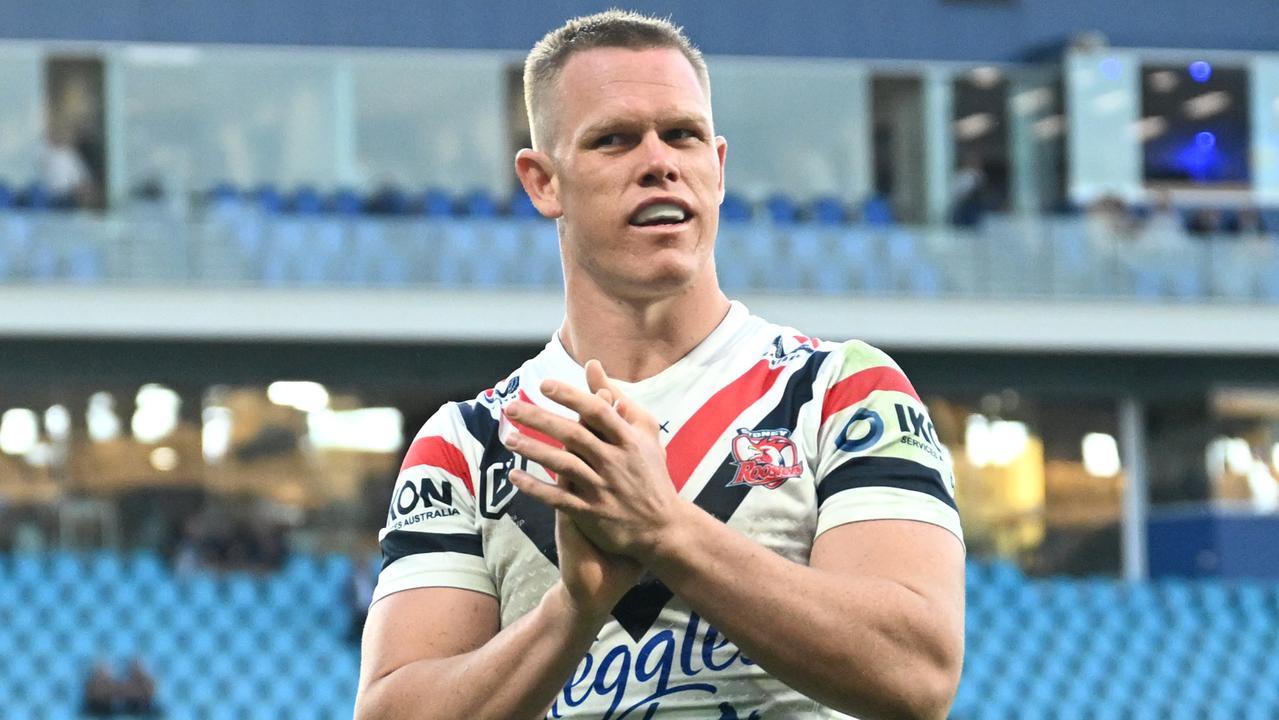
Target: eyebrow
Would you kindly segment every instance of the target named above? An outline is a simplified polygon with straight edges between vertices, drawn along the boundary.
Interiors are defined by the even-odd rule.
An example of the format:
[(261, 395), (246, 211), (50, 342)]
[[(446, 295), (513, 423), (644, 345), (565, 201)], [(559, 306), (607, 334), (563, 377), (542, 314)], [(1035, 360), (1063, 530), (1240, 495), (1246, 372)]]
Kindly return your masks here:
[[(640, 124), (648, 124), (631, 117), (613, 117), (598, 121), (587, 127), (582, 133), (582, 137), (593, 137), (601, 133)], [(693, 114), (682, 113), (659, 117), (655, 124), (659, 126), (667, 126), (682, 127), (693, 126), (709, 132), (710, 122), (706, 118)]]

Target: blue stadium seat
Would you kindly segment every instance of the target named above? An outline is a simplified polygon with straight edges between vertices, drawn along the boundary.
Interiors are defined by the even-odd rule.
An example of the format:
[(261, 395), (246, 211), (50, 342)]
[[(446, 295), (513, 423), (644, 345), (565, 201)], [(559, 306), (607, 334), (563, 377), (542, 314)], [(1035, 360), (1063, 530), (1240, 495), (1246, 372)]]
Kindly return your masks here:
[(314, 187), (307, 186), (297, 188), (288, 202), (288, 209), (294, 213), (308, 215), (318, 214), (324, 210), (324, 203), (322, 197)]
[(764, 205), (770, 220), (775, 224), (786, 225), (794, 224), (799, 221), (800, 211), (798, 206), (793, 199), (781, 194), (773, 194), (766, 199)]
[(890, 202), (883, 195), (872, 195), (863, 202), (861, 216), (864, 223), (873, 226), (887, 226), (895, 224), (896, 220)]
[(280, 213), (284, 208), (284, 199), (280, 192), (274, 186), (267, 184), (263, 184), (254, 189), (251, 195), (251, 199), (255, 207), (264, 212), (271, 213)]
[(514, 218), (525, 219), (539, 219), (542, 217), (527, 194), (521, 188), (514, 191), (510, 198), (508, 211), (510, 216)]
[(487, 190), (477, 189), (463, 197), (461, 205), (465, 215), (472, 218), (491, 219), (498, 217), (499, 211), (498, 204), (493, 196)]
[(844, 225), (848, 220), (848, 214), (841, 200), (835, 197), (821, 197), (812, 202), (810, 210), (811, 217), (816, 223), (824, 225)]
[(734, 193), (727, 192), (720, 206), (720, 221), (728, 223), (743, 223), (748, 222), (752, 219), (753, 213), (752, 205), (741, 196)]
[(444, 190), (432, 188), (425, 191), (422, 201), (422, 211), (425, 216), (435, 218), (442, 218), (451, 217), (454, 213), (454, 204), (452, 198)]
[(48, 210), (52, 208), (54, 203), (54, 199), (47, 188), (43, 185), (37, 182), (33, 182), (26, 186), (18, 199), (18, 206), (34, 210)]
[(336, 190), (325, 203), (327, 209), (339, 215), (346, 216), (358, 216), (364, 211), (364, 202), (354, 190), (346, 188)]

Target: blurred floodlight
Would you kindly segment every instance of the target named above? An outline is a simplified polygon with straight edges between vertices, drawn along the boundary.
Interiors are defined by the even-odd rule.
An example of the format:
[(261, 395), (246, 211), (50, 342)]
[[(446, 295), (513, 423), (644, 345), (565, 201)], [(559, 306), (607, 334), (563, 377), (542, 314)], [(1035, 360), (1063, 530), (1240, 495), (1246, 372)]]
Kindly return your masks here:
[(1008, 466), (1024, 453), (1029, 440), (1029, 432), (1027, 427), (1023, 422), (997, 420), (990, 423), (989, 428), (990, 454), (991, 463), (997, 466)]
[(1158, 116), (1149, 116), (1135, 122), (1134, 125), (1135, 134), (1140, 141), (1145, 142), (1151, 140), (1160, 136), (1167, 131), (1169, 123), (1165, 118)]
[(1010, 101), (1014, 112), (1020, 115), (1032, 115), (1041, 111), (1050, 106), (1053, 100), (1053, 93), (1050, 87), (1040, 87), (1016, 93)]
[(991, 131), (995, 124), (995, 117), (990, 113), (975, 113), (955, 121), (955, 130), (956, 138), (961, 141), (969, 141), (980, 137)]
[(307, 381), (277, 381), (270, 384), (267, 391), (268, 399), (273, 403), (278, 405), (292, 407), (300, 411), (309, 413), (323, 410), (329, 406), (330, 396), (325, 387), (319, 383)]
[(1186, 100), (1183, 104), (1183, 113), (1192, 120), (1201, 120), (1223, 112), (1231, 105), (1230, 95), (1224, 91), (1211, 91)]
[(218, 406), (210, 406), (205, 408), (202, 414), (202, 453), (205, 460), (212, 465), (221, 461), (229, 450), (232, 428), (232, 414), (229, 408)]
[(981, 66), (971, 69), (968, 74), (973, 84), (980, 88), (987, 89), (994, 87), (1000, 80), (1003, 75), (1002, 71), (998, 68), (993, 66)]
[(1195, 82), (1201, 83), (1205, 83), (1211, 78), (1213, 70), (1211, 64), (1201, 60), (1190, 63), (1188, 67), (1188, 73)]
[(974, 414), (967, 417), (965, 432), (965, 452), (970, 464), (977, 467), (983, 467), (991, 463), (991, 444), (989, 423), (984, 415)]
[(1032, 128), (1034, 135), (1041, 140), (1050, 140), (1059, 137), (1064, 134), (1066, 127), (1066, 118), (1062, 115), (1052, 115), (1041, 119), (1033, 123)]
[(71, 426), (71, 420), (69, 411), (64, 405), (56, 404), (46, 409), (44, 416), (44, 423), (45, 429), (51, 439), (57, 442), (64, 442), (69, 438)]
[(1129, 94), (1123, 90), (1112, 90), (1096, 96), (1091, 100), (1094, 111), (1103, 114), (1109, 114), (1123, 111), (1129, 106)]
[(1084, 468), (1087, 473), (1095, 477), (1107, 478), (1116, 476), (1121, 470), (1121, 463), (1116, 438), (1109, 434), (1103, 433), (1088, 433), (1083, 438), (1081, 444), (1081, 450)]
[(1181, 83), (1177, 74), (1171, 71), (1164, 70), (1151, 73), (1148, 77), (1148, 81), (1152, 90), (1163, 93), (1171, 92)]
[(48, 467), (53, 464), (54, 452), (52, 445), (47, 442), (37, 442), (24, 455), (24, 459), (26, 463), (34, 467)]
[(134, 436), (140, 443), (154, 443), (168, 436), (178, 426), (180, 399), (176, 392), (166, 387), (156, 384), (146, 384), (138, 392), (136, 398), (136, 409), (131, 422), (131, 428)]
[(375, 407), (341, 411), (325, 410), (309, 413), (307, 417), (308, 437), (313, 447), (320, 449), (335, 449), (385, 453), (399, 452), (403, 443), (403, 417), (399, 410), (387, 407), (381, 408)]
[(90, 396), (86, 413), (86, 421), (89, 437), (96, 442), (104, 442), (118, 438), (120, 431), (120, 420), (114, 409), (114, 399), (108, 392), (97, 392)]
[(1246, 476), (1252, 467), (1254, 460), (1251, 448), (1247, 440), (1240, 438), (1231, 438), (1226, 442), (1225, 453), (1226, 466), (1232, 474)]
[(1271, 463), (1276, 472), (1279, 472), (1279, 442), (1277, 442), (1272, 446), (1271, 453)]
[(14, 408), (4, 412), (0, 419), (0, 452), (11, 455), (25, 455), (35, 448), (38, 441), (38, 417), (32, 410), (24, 408)]
[(172, 447), (163, 446), (153, 449), (149, 456), (149, 460), (152, 467), (156, 470), (162, 472), (168, 472), (174, 470), (178, 465), (179, 457), (176, 451)]

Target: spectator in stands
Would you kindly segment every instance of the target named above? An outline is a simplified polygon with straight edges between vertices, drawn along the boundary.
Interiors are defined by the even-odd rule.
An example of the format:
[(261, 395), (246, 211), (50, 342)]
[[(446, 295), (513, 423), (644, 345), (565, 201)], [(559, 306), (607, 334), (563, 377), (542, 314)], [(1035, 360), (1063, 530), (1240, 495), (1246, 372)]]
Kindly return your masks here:
[(40, 176), (43, 184), (51, 196), (55, 207), (72, 208), (90, 205), (95, 191), (91, 175), (73, 140), (72, 134), (62, 125), (51, 126), (46, 136), (46, 143), (40, 158)]
[(1149, 216), (1141, 228), (1137, 238), (1143, 250), (1154, 252), (1170, 251), (1184, 248), (1188, 240), (1181, 216), (1173, 205), (1170, 194), (1165, 190), (1157, 194)]
[(110, 717), (116, 710), (116, 696), (117, 684), (109, 668), (104, 661), (99, 660), (92, 668), (84, 687), (84, 702), (83, 713), (91, 717)]
[(1221, 210), (1217, 208), (1204, 208), (1197, 211), (1190, 220), (1188, 229), (1191, 234), (1200, 237), (1207, 237), (1220, 234), (1225, 230), (1224, 216)]
[(957, 227), (974, 227), (980, 224), (986, 210), (985, 201), (986, 177), (980, 155), (973, 153), (967, 156), (964, 163), (956, 173), (953, 183), (952, 221)]
[(1255, 207), (1249, 206), (1239, 211), (1237, 222), (1237, 232), (1243, 238), (1248, 239), (1265, 238), (1269, 229), (1265, 227), (1260, 211)]
[(155, 703), (155, 685), (154, 680), (142, 663), (140, 659), (135, 658), (130, 662), (127, 674), (118, 684), (117, 691), (119, 709), (124, 713), (137, 716), (151, 716), (158, 712)]
[(1116, 195), (1106, 195), (1096, 200), (1089, 208), (1087, 214), (1087, 224), (1089, 240), (1095, 251), (1104, 254), (1112, 253), (1118, 248), (1119, 242), (1122, 238), (1130, 237), (1133, 227), (1131, 216), (1125, 203)]

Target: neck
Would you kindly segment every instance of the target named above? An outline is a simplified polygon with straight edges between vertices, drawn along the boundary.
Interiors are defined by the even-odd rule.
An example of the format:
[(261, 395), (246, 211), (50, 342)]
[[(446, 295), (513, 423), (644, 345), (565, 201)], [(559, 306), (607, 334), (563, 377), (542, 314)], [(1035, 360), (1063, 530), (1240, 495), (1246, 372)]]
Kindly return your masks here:
[(636, 382), (658, 374), (686, 355), (717, 327), (728, 311), (730, 303), (714, 280), (713, 269), (709, 282), (697, 282), (675, 295), (657, 298), (633, 299), (612, 296), (590, 282), (584, 287), (568, 286), (565, 321), (559, 332), (560, 341), (570, 356), (581, 365), (591, 359), (599, 360), (610, 377), (627, 382)]

